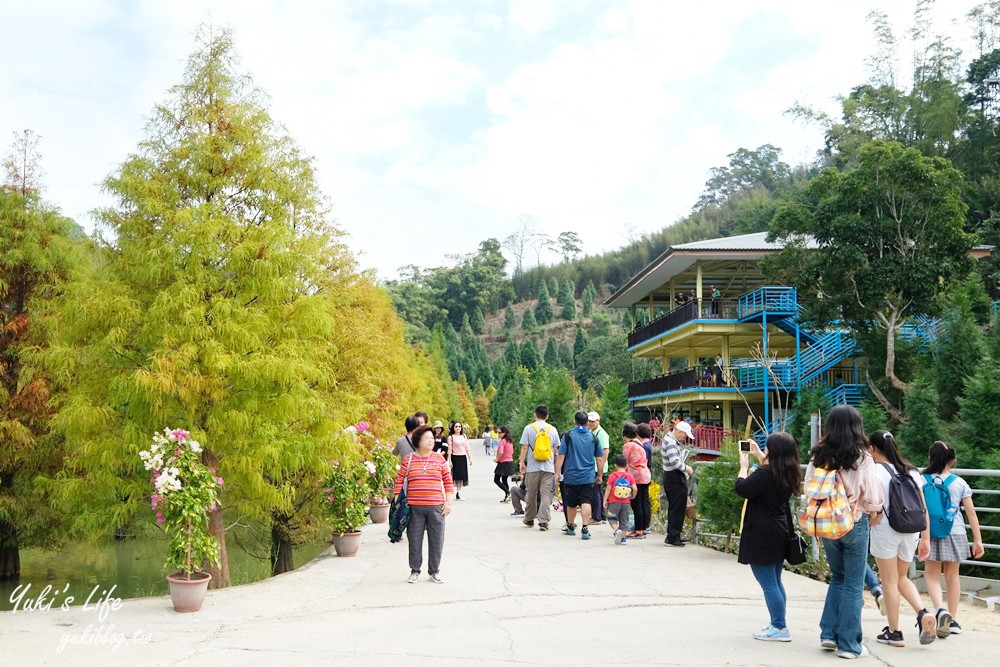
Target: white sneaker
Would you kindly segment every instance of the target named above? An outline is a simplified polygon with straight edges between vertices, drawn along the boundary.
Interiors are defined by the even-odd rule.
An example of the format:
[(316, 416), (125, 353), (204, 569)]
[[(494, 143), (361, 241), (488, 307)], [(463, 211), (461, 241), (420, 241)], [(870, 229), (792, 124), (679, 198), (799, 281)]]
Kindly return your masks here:
[(414, 572), (409, 575), (409, 576), (407, 580), (407, 583), (413, 584), (417, 582), (419, 578), (419, 573)]
[(837, 655), (841, 658), (848, 659), (856, 659), (868, 657), (870, 654), (867, 648), (863, 644), (859, 655), (852, 652), (846, 651), (838, 651)]
[(620, 529), (616, 529), (613, 533), (613, 543), (617, 544), (621, 544), (622, 532)]
[(432, 583), (439, 584), (443, 584), (444, 580), (437, 574), (431, 574), (430, 573), (429, 578)]
[(834, 640), (826, 639), (821, 641), (820, 645), (823, 650), (832, 651), (836, 651), (837, 645)]

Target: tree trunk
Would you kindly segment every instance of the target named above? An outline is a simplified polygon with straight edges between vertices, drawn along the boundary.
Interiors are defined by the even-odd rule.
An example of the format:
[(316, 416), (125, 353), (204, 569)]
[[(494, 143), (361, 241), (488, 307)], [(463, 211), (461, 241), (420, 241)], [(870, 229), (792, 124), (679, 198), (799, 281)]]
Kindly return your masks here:
[[(206, 571), (210, 573), (212, 577), (210, 588), (214, 589), (228, 587), (230, 583), (230, 576), (225, 536), (225, 527), (223, 521), (221, 506), (209, 514), (209, 530), (211, 535), (218, 540), (219, 548), (219, 566), (210, 563), (206, 565)], [(203, 461), (205, 465), (215, 468), (218, 464), (218, 457), (206, 447), (203, 451)]]
[(271, 534), (272, 539), (271, 550), (271, 554), (272, 576), (280, 574), (294, 570), (293, 551), (293, 545), (288, 535), (287, 527), (276, 521), (272, 523)]
[(905, 382), (898, 378), (895, 372), (895, 348), (896, 336), (898, 328), (898, 316), (894, 311), (889, 319), (883, 322), (886, 329), (886, 360), (885, 373), (887, 378), (895, 389), (904, 392), (908, 391), (911, 387), (910, 383)]
[(0, 581), (9, 580), (17, 580), (20, 576), (20, 565), (19, 548), (16, 529), (6, 521), (0, 521)]
[(877, 386), (866, 370), (866, 381), (868, 386), (872, 393), (883, 407), (890, 415), (893, 419), (904, 424), (907, 420), (900, 410), (891, 404), (891, 403), (881, 390)]

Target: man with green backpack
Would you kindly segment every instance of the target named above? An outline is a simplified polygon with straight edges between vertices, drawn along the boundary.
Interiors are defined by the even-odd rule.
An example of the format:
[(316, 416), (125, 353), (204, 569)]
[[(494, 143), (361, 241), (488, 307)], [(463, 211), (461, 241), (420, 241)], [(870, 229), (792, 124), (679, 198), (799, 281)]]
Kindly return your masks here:
[(526, 484), (526, 503), (523, 524), (532, 528), (537, 517), (540, 531), (548, 531), (551, 508), (554, 491), (555, 463), (554, 448), (559, 441), (559, 435), (556, 429), (546, 421), (549, 414), (548, 407), (540, 403), (535, 410), (535, 422), (526, 426), (521, 435), (520, 470)]

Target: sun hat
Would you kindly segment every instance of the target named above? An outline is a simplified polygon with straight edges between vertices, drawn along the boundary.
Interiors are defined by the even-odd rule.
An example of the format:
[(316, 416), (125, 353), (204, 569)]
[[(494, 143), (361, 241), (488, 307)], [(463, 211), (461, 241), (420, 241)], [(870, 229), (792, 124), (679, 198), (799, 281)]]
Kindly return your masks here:
[(436, 420), (433, 424), (432, 429), (437, 428), (444, 428), (444, 426), (441, 420)]

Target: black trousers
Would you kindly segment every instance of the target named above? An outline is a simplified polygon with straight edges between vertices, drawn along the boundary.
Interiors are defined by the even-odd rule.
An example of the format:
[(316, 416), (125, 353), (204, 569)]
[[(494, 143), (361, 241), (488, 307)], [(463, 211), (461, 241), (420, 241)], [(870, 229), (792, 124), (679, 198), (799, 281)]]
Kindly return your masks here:
[(637, 496), (631, 501), (631, 505), (634, 516), (635, 526), (635, 530), (649, 530), (651, 519), (651, 502), (649, 496), (649, 484), (637, 484)]
[(604, 503), (604, 492), (603, 475), (598, 475), (594, 488), (593, 495), (593, 499), (591, 504), (592, 510), (592, 521), (601, 521), (605, 520)]
[(509, 494), (510, 490), (507, 479), (509, 476), (505, 475), (494, 474), (494, 482), (505, 494)]
[(685, 517), (687, 500), (687, 487), (686, 478), (683, 472), (679, 470), (663, 472), (663, 488), (668, 504), (666, 538), (667, 543), (679, 541)]

